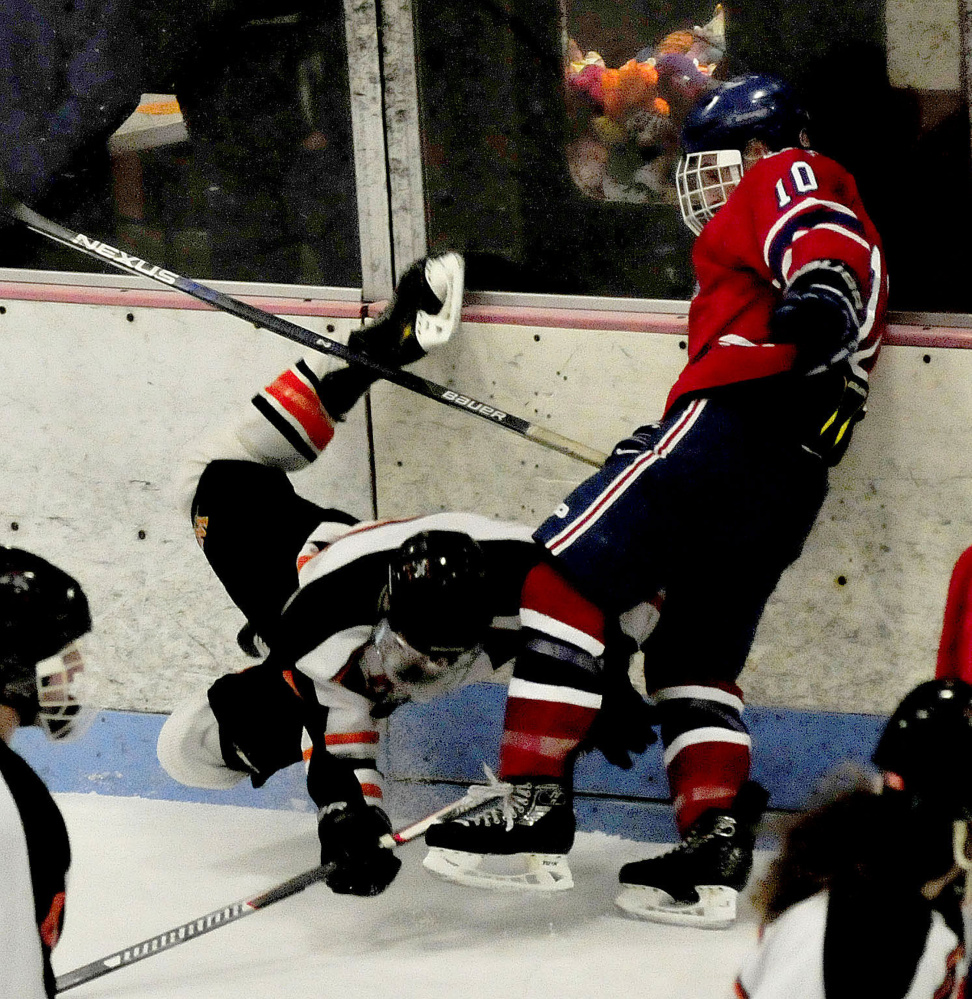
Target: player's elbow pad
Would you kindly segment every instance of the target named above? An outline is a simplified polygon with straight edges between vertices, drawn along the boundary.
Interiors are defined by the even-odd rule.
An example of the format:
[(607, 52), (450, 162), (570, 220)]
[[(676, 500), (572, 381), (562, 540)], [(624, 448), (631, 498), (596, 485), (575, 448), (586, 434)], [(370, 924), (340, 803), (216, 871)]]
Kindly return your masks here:
[(770, 328), (776, 342), (795, 344), (800, 351), (799, 368), (806, 372), (833, 366), (848, 357), (857, 346), (863, 309), (860, 287), (854, 274), (840, 261), (817, 261), (796, 275), (787, 288), (781, 301), (774, 311), (770, 321)]

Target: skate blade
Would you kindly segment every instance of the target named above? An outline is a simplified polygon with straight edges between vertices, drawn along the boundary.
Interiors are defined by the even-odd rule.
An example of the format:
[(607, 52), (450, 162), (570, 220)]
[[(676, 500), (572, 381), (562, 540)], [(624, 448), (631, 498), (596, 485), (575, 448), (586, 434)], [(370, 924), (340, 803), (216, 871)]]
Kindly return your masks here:
[(415, 335), (420, 346), (427, 351), (448, 341), (460, 326), (464, 284), (464, 259), (458, 253), (449, 253), (431, 258), (426, 262), (425, 277), (432, 290), (443, 304), (441, 309), (435, 316), (419, 309), (415, 321)]
[(573, 887), (573, 879), (564, 854), (516, 854), (508, 856), (475, 854), (435, 847), (431, 847), (422, 864), (433, 874), (457, 884), (503, 891), (563, 891)]
[(722, 929), (733, 925), (736, 919), (736, 900), (739, 892), (729, 887), (718, 885), (705, 885), (695, 886), (700, 899), (696, 902), (676, 902), (663, 890), (651, 886), (627, 885), (614, 901), (625, 912), (645, 920), (667, 924), (709, 929)]

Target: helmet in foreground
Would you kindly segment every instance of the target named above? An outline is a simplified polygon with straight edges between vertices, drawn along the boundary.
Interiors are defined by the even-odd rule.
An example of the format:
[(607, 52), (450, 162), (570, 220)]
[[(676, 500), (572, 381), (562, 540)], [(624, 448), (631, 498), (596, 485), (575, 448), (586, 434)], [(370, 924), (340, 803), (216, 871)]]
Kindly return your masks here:
[(904, 698), (890, 718), (873, 753), (874, 764), (892, 776), (892, 781), (918, 806), (925, 806), (954, 819), (972, 820), (972, 686), (960, 680), (932, 680), (919, 685)]
[(76, 580), (41, 557), (19, 549), (0, 547), (0, 702), (17, 710), (22, 725), (38, 725), (51, 739), (62, 739), (77, 731), (82, 706), (76, 696), (78, 680), (85, 667), (76, 641), (92, 628), (87, 598)]
[(683, 156), (676, 171), (676, 184), (682, 216), (687, 225), (696, 235), (724, 204), (741, 179), (744, 169), (744, 153), (750, 140), (759, 140), (771, 151), (806, 145), (807, 116), (791, 87), (780, 79), (764, 74), (749, 74), (720, 84), (701, 97), (688, 113), (682, 128)]

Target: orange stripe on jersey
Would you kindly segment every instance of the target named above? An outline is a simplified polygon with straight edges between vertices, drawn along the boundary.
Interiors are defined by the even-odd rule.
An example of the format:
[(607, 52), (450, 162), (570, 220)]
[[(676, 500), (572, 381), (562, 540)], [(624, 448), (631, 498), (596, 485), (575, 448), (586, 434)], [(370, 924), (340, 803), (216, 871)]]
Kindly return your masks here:
[(322, 549), (315, 552), (300, 555), (297, 560), (297, 569), (299, 573), (302, 570), (304, 566), (314, 558), (321, 554)]
[(280, 404), (301, 426), (314, 446), (318, 451), (323, 450), (334, 435), (334, 428), (316, 393), (291, 370), (287, 370), (264, 389), (267, 394), (277, 400)]
[(383, 799), (383, 793), (381, 788), (377, 785), (370, 783), (361, 783), (361, 789), (364, 796), (377, 799)]
[(363, 731), (352, 733), (338, 733), (325, 735), (325, 745), (370, 744), (377, 744), (379, 740), (379, 733), (376, 731)]
[(65, 894), (63, 891), (56, 894), (52, 901), (50, 909), (46, 917), (39, 927), (40, 937), (48, 948), (53, 949), (56, 945), (60, 935), (62, 924), (62, 919), (65, 903)]
[(313, 746), (310, 746), (303, 750), (302, 754), (302, 758), (304, 762), (309, 761), (312, 756), (313, 752)]
[(749, 996), (739, 980), (738, 978), (734, 984), (734, 994), (737, 999), (749, 999)]
[(302, 697), (296, 685), (292, 671), (288, 669), (282, 670), (282, 675), (285, 681), (293, 690), (298, 697)]
[(356, 534), (369, 531), (391, 524), (405, 523), (418, 518), (413, 517), (404, 517), (400, 518), (387, 518), (356, 525), (350, 528), (343, 537), (347, 537)]
[[(961, 943), (949, 953), (946, 959), (946, 972), (943, 981), (934, 994), (933, 999), (947, 999), (952, 996), (955, 988), (957, 966), (964, 956), (964, 945)], [(964, 983), (959, 995), (965, 995)]]

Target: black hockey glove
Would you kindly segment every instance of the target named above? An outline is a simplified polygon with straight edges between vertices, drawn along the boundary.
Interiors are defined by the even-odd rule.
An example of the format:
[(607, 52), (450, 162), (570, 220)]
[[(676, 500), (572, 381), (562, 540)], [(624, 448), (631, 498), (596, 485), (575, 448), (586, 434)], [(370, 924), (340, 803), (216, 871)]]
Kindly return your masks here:
[(325, 866), (332, 864), (337, 865), (323, 880), (334, 893), (371, 897), (382, 893), (395, 878), (401, 866), (401, 861), (390, 848), (380, 844), (379, 838), (392, 832), (391, 824), (383, 809), (369, 805), (359, 796), (358, 801), (334, 801), (322, 807), (318, 815), (318, 831), (321, 844), (321, 863)]
[(818, 412), (816, 434), (804, 442), (808, 449), (820, 455), (830, 467), (836, 466), (844, 455), (850, 443), (852, 430), (855, 424), (864, 417), (868, 391), (867, 383), (852, 374), (849, 365), (844, 365), (845, 371), (837, 370), (833, 371), (833, 382), (828, 387), (829, 391), (823, 394), (824, 407)]
[(605, 682), (601, 706), (585, 742), (588, 747), (598, 749), (608, 762), (622, 769), (630, 769), (633, 764), (632, 755), (640, 755), (658, 739), (653, 727), (657, 722), (655, 710), (632, 685), (628, 675), (629, 645), (625, 642), (612, 653), (606, 653)]
[(795, 344), (799, 351), (796, 369), (799, 373), (814, 374), (833, 367), (850, 356), (857, 344), (863, 307), (860, 289), (855, 276), (842, 262), (824, 259), (802, 273), (792, 281), (770, 319), (770, 331), (777, 342)]
[(264, 663), (218, 678), (209, 688), (208, 699), (219, 726), (219, 742), (224, 761), (228, 767), (249, 774), (254, 787), (259, 789), (275, 772), (302, 760), (301, 740), (304, 726), (301, 701), (284, 677), (282, 670), (269, 659)]
[(654, 423), (636, 428), (631, 435), (618, 442), (612, 450), (612, 456), (640, 454), (649, 450), (656, 444), (660, 435), (660, 424)]

